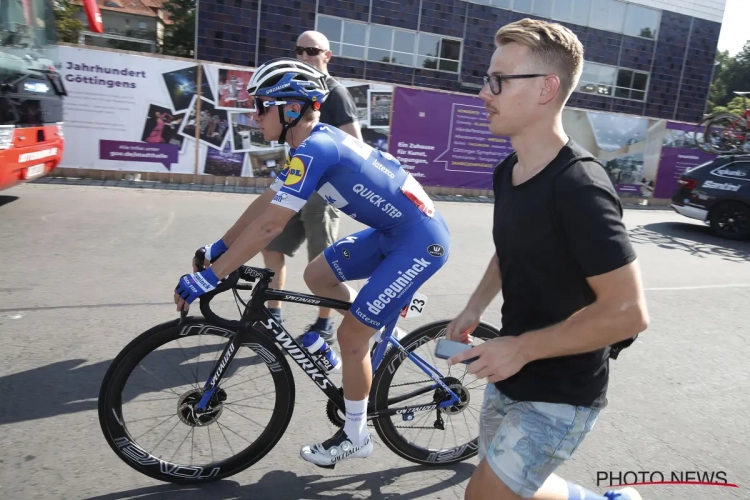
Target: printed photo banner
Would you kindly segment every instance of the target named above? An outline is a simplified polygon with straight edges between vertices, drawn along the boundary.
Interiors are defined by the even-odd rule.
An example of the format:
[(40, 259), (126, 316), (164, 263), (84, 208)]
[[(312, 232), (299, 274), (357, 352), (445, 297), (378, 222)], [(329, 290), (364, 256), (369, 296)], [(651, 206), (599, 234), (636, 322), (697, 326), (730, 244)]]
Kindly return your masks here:
[[(208, 175), (275, 176), (284, 166), (285, 146), (264, 139), (253, 119), (253, 102), (246, 89), (255, 68), (240, 68), (170, 59), (148, 54), (130, 54), (79, 47), (58, 46), (50, 50), (69, 92), (64, 101), (64, 128), (66, 144), (62, 167), (145, 172), (195, 173), (196, 164), (196, 130), (198, 134), (198, 173)], [(363, 137), (370, 145), (385, 150), (388, 141), (392, 86), (366, 82), (339, 80), (354, 96)], [(201, 90), (198, 96), (198, 71), (201, 71)], [(196, 117), (198, 100), (200, 104), (199, 121)], [(253, 162), (250, 156), (258, 156), (260, 160)]]

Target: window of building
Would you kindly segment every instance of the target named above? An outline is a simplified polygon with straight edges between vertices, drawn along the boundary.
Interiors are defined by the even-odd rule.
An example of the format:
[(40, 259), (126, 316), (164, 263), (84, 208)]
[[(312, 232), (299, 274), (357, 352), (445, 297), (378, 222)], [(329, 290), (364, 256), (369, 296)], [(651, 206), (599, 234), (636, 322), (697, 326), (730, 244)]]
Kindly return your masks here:
[(629, 4), (627, 10), (623, 32), (627, 35), (636, 36), (647, 38), (655, 39), (660, 20), (658, 11), (637, 5), (633, 4)]
[(577, 90), (578, 92), (643, 101), (645, 100), (648, 81), (648, 73), (585, 61), (582, 73)]
[(530, 14), (558, 21), (567, 22), (613, 32), (622, 33), (633, 36), (655, 39), (660, 20), (661, 11), (620, 0), (466, 0), (474, 3), (488, 5), (526, 14)]
[(462, 41), (433, 34), (406, 30), (381, 25), (364, 23), (326, 16), (318, 16), (316, 29), (326, 35), (329, 40), (333, 54), (342, 57), (431, 69), (455, 73), (459, 71)]

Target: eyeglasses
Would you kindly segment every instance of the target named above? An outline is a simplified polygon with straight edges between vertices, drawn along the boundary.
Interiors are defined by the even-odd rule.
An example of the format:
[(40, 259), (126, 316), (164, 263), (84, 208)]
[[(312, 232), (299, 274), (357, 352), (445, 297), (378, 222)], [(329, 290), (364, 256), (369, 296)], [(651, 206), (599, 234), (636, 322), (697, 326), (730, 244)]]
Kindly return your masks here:
[(264, 115), (266, 112), (266, 108), (273, 106), (288, 104), (288, 101), (262, 101), (258, 99), (254, 99), (254, 103), (256, 111), (258, 115)]
[(513, 74), (511, 75), (486, 75), (483, 77), (484, 85), (489, 85), (491, 92), (495, 95), (500, 94), (502, 89), (502, 81), (509, 79), (518, 79), (543, 77), (548, 75), (542, 74)]
[(295, 51), (297, 55), (301, 55), (305, 53), (309, 56), (316, 56), (321, 53), (325, 52), (327, 50), (316, 47), (308, 47), (296, 46)]

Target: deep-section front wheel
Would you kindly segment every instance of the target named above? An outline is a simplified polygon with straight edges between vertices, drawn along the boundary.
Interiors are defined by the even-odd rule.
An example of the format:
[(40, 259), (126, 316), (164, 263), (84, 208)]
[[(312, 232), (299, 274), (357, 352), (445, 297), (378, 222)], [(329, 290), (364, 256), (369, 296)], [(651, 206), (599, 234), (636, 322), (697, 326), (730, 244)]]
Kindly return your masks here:
[[(425, 465), (443, 465), (463, 461), (476, 455), (478, 451), (479, 419), (486, 381), (469, 374), (465, 364), (449, 367), (447, 361), (434, 356), (437, 340), (444, 337), (449, 321), (445, 320), (425, 325), (412, 332), (400, 341), (406, 352), (416, 354), (440, 373), (440, 379), (459, 398), (454, 404), (435, 410), (434, 405), (449, 401), (451, 396), (400, 349), (389, 349), (379, 367), (373, 381), (374, 412), (397, 408), (397, 414), (373, 418), (373, 425), (385, 445), (395, 453), (406, 460)], [(488, 324), (481, 322), (472, 334), (474, 345), (499, 336), (499, 330)]]
[(286, 359), (272, 342), (261, 335), (249, 332), (231, 363), (222, 369), (225, 374), (204, 411), (197, 409), (207, 379), (227, 344), (237, 333), (214, 325), (201, 318), (187, 318), (181, 325), (175, 321), (156, 326), (140, 335), (124, 348), (112, 363), (103, 380), (99, 397), (99, 421), (106, 440), (121, 459), (136, 470), (155, 479), (180, 484), (190, 484), (210, 482), (236, 474), (262, 459), (279, 441), (291, 420), (295, 397), (293, 375)]

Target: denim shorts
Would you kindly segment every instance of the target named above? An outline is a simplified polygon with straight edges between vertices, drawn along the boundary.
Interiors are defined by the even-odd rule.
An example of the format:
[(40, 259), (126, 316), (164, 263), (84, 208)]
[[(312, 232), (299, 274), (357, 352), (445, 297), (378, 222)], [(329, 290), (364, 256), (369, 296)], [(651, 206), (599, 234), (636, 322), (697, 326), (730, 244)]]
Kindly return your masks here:
[(479, 459), (485, 458), (493, 471), (505, 485), (517, 495), (523, 498), (531, 498), (555, 469), (572, 456), (588, 432), (592, 430), (600, 410), (584, 407), (542, 402), (514, 401), (503, 394), (491, 383), (486, 386), (480, 420)]

